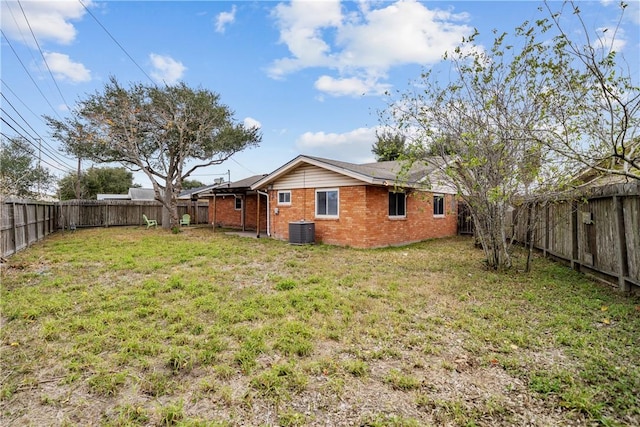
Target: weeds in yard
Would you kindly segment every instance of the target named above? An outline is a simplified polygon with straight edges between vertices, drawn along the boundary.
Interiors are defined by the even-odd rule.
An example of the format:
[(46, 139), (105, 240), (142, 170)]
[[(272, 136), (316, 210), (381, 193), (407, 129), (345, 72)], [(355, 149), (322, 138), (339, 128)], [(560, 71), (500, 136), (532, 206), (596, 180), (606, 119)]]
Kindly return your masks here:
[(253, 378), (250, 383), (251, 387), (257, 391), (261, 396), (273, 401), (278, 402), (285, 400), (289, 400), (292, 392), (300, 392), (304, 390), (308, 381), (307, 377), (293, 366), (289, 364), (277, 365)]
[(115, 407), (115, 415), (114, 419), (109, 419), (105, 420), (105, 425), (110, 426), (119, 426), (142, 425), (146, 424), (150, 419), (150, 417), (147, 410), (140, 406), (136, 406), (129, 404), (123, 404), (125, 405)]
[(125, 382), (127, 376), (126, 372), (113, 373), (105, 371), (101, 371), (89, 377), (87, 381), (90, 388), (95, 394), (103, 396), (115, 396), (120, 388)]
[(175, 387), (175, 383), (168, 372), (157, 371), (153, 371), (148, 373), (145, 377), (143, 377), (139, 388), (142, 393), (150, 396), (157, 397), (168, 395), (174, 391)]
[(286, 356), (290, 356), (294, 355), (302, 357), (311, 355), (313, 348), (313, 344), (311, 340), (313, 335), (313, 331), (303, 323), (298, 321), (294, 321), (290, 322), (285, 322), (285, 324), (279, 327), (279, 337), (274, 346), (275, 349), (280, 351)]
[(391, 385), (394, 389), (404, 391), (408, 391), (416, 389), (420, 387), (421, 383), (420, 379), (417, 378), (412, 375), (404, 373), (396, 369), (392, 369), (385, 377), (385, 382)]
[[(389, 400), (399, 413), (373, 412), (353, 422), (371, 426), (454, 425), (515, 425), (538, 419), (551, 424), (640, 425), (640, 385), (638, 333), (640, 329), (640, 299), (623, 296), (560, 265), (536, 257), (531, 274), (483, 272), (480, 254), (467, 239), (457, 238), (426, 242), (402, 248), (359, 250), (318, 245), (296, 247), (268, 239), (242, 239), (193, 227), (180, 233), (144, 233), (145, 229), (125, 228), (94, 229), (56, 235), (12, 257), (1, 269), (0, 396), (3, 417), (11, 424), (58, 424), (53, 406), (81, 424), (128, 425), (212, 425), (189, 415), (193, 405), (220, 421), (216, 425), (232, 425), (245, 417), (250, 424), (303, 425), (307, 423), (345, 424), (341, 411), (359, 411), (359, 404), (373, 399)], [(475, 389), (475, 398), (454, 394), (456, 389)], [(518, 406), (510, 393), (526, 398), (528, 407)], [(267, 420), (261, 410), (276, 408)], [(515, 264), (526, 259), (515, 254)], [(95, 396), (84, 401), (78, 395)]]
[(370, 369), (368, 364), (365, 361), (357, 360), (348, 360), (343, 362), (343, 366), (345, 371), (352, 375), (356, 377), (363, 377), (368, 374)]
[(304, 414), (290, 410), (286, 410), (288, 411), (283, 411), (278, 414), (278, 425), (284, 427), (289, 427), (302, 426), (307, 424), (307, 418)]
[(361, 423), (361, 426), (366, 427), (417, 427), (421, 425), (419, 421), (415, 419), (395, 415), (379, 414), (371, 416), (366, 416)]
[(160, 424), (164, 426), (172, 426), (177, 424), (185, 418), (184, 411), (184, 404), (182, 400), (175, 403), (170, 403), (161, 407), (159, 411), (160, 413)]

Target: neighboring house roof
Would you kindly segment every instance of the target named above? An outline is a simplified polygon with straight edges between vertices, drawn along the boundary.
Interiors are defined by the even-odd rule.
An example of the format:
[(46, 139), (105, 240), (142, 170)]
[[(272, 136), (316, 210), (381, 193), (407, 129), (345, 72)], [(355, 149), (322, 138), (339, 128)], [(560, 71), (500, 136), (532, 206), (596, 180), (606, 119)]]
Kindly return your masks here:
[(221, 184), (214, 184), (210, 185), (202, 186), (186, 190), (184, 190), (179, 194), (178, 199), (183, 200), (190, 199), (194, 196), (201, 197), (201, 194), (206, 192), (216, 187)]
[[(377, 185), (419, 188), (429, 188), (433, 186), (433, 176), (445, 162), (441, 158), (431, 158), (426, 161), (415, 162), (409, 168), (405, 162), (397, 161), (389, 161), (361, 164), (357, 164), (312, 156), (300, 155), (252, 185), (252, 189), (262, 188), (292, 171), (303, 164), (309, 164), (347, 176), (371, 185)], [(445, 187), (439, 186), (437, 191), (443, 191)]]
[(214, 194), (233, 193), (240, 192), (244, 192), (248, 191), (252, 189), (252, 185), (267, 176), (266, 174), (262, 174), (258, 175), (254, 175), (234, 182), (229, 182), (223, 183), (216, 185), (209, 189), (201, 191), (198, 195), (201, 197), (213, 196)]
[(608, 173), (591, 168), (586, 168), (579, 172), (574, 179), (575, 188), (580, 189), (585, 189), (608, 185), (640, 181), (640, 171), (637, 172), (638, 180), (626, 175), (612, 173)]
[(130, 196), (127, 194), (97, 194), (97, 200), (130, 200)]
[(130, 188), (128, 194), (131, 200), (155, 200), (155, 192), (153, 189), (143, 188)]
[(97, 194), (97, 200), (155, 200), (155, 193), (153, 189), (141, 188), (129, 188), (128, 194)]

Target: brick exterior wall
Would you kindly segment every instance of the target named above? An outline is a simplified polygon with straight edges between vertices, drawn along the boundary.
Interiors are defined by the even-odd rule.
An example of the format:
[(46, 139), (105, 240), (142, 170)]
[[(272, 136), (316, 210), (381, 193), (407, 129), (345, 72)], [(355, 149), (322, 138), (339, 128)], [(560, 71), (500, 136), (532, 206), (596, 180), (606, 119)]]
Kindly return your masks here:
[[(291, 206), (277, 204), (277, 191), (269, 191), (271, 214), (271, 236), (278, 239), (288, 240), (289, 236), (288, 230), (289, 222), (304, 220), (315, 222), (315, 237), (317, 242), (361, 248), (368, 248), (407, 244), (428, 239), (456, 235), (457, 231), (457, 213), (454, 195), (445, 195), (445, 217), (434, 217), (433, 212), (433, 193), (413, 191), (407, 195), (406, 216), (402, 218), (390, 218), (388, 214), (389, 194), (387, 187), (361, 186), (339, 187), (339, 219), (323, 219), (315, 217), (315, 188), (291, 190)], [(278, 215), (274, 214), (274, 208), (278, 208)]]
[[(241, 229), (243, 225), (243, 210), (235, 210), (235, 196), (231, 195), (225, 196), (217, 196), (215, 203), (215, 226)], [(247, 230), (256, 230), (257, 210), (257, 194), (250, 194), (245, 196), (243, 200), (244, 206), (244, 228)], [(260, 206), (260, 231), (266, 231), (266, 198), (261, 195)], [(213, 223), (214, 219), (214, 202), (211, 198), (209, 201), (209, 213), (208, 215), (209, 223)]]

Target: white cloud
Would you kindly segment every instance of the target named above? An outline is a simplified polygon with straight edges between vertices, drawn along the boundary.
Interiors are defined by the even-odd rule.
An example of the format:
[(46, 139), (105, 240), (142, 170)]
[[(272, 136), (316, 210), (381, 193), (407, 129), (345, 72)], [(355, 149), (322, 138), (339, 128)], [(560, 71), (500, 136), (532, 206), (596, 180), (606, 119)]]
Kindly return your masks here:
[(597, 28), (596, 32), (600, 38), (592, 44), (594, 48), (599, 49), (604, 49), (607, 53), (608, 51), (621, 52), (626, 45), (625, 34), (623, 28), (614, 29), (616, 28), (610, 28), (605, 27), (601, 28)]
[[(69, 44), (75, 40), (77, 33), (76, 29), (70, 21), (81, 19), (85, 13), (85, 9), (79, 2), (65, 1), (25, 1), (19, 2), (2, 0), (0, 12), (2, 29), (7, 36), (31, 46), (36, 46), (31, 34), (32, 30), (41, 45), (44, 41), (50, 41), (62, 44)], [(88, 0), (84, 2), (87, 7), (91, 7), (91, 2)]]
[(177, 83), (183, 76), (187, 68), (180, 62), (175, 60), (169, 56), (152, 53), (149, 56), (154, 69), (151, 73), (151, 77), (158, 82), (170, 85)]
[(296, 148), (301, 152), (305, 154), (329, 158), (339, 158), (344, 161), (359, 163), (374, 162), (375, 158), (371, 151), (372, 147), (376, 140), (376, 128), (360, 128), (344, 133), (306, 132), (299, 137), (296, 142)]
[(234, 4), (230, 12), (222, 12), (217, 15), (215, 25), (215, 31), (220, 33), (224, 33), (227, 25), (233, 23), (235, 20), (236, 7)]
[(465, 22), (469, 18), (464, 14), (456, 14), (446, 11), (428, 9), (424, 4), (412, 1), (400, 1), (381, 9), (372, 10), (363, 16), (364, 21), (349, 22), (338, 32), (337, 42), (345, 47), (341, 60), (347, 66), (369, 67), (385, 70), (392, 66), (406, 63), (432, 64), (440, 61), (445, 51), (452, 49), (459, 45), (463, 37), (472, 31), (471, 27), (456, 22)]
[(258, 129), (262, 127), (262, 123), (257, 120), (250, 117), (248, 117), (244, 119), (243, 123), (246, 129), (247, 128), (258, 128)]
[(467, 14), (456, 14), (449, 10), (430, 9), (424, 4), (415, 0), (400, 0), (391, 4), (383, 3), (360, 2), (358, 10), (349, 12), (343, 9), (339, 0), (323, 1), (295, 1), (275, 7), (273, 13), (280, 32), (280, 41), (289, 48), (290, 55), (274, 61), (268, 71), (271, 78), (280, 78), (305, 68), (323, 67), (335, 70), (336, 76), (323, 76), (316, 81), (316, 88), (333, 95), (353, 95), (354, 91), (364, 89), (362, 93), (382, 93), (388, 87), (379, 81), (386, 79), (388, 70), (393, 67), (405, 64), (433, 64), (441, 60), (443, 53), (459, 45), (463, 37), (472, 33), (473, 29), (464, 23), (468, 20)]
[(375, 95), (380, 95), (390, 88), (390, 85), (380, 83), (375, 79), (361, 79), (357, 77), (345, 78), (334, 78), (330, 76), (324, 75), (317, 79), (314, 85), (319, 91), (335, 96), (352, 96)]
[(54, 75), (59, 79), (71, 81), (76, 83), (81, 82), (86, 82), (91, 80), (91, 73), (83, 64), (72, 61), (68, 55), (54, 52), (45, 52), (44, 57), (49, 68)]
[(625, 11), (625, 17), (629, 17), (628, 18), (632, 23), (636, 25), (640, 25), (640, 2), (629, 2)]
[(280, 42), (285, 43), (292, 54), (292, 58), (284, 58), (275, 61), (269, 71), (271, 76), (275, 78), (281, 77), (287, 74), (307, 67), (318, 66), (331, 66), (335, 61), (331, 57), (330, 46), (323, 38), (322, 30), (326, 28), (336, 28), (341, 25), (342, 14), (339, 0), (329, 0), (327, 1), (294, 1), (286, 4), (282, 3), (277, 5), (273, 13), (280, 31)]

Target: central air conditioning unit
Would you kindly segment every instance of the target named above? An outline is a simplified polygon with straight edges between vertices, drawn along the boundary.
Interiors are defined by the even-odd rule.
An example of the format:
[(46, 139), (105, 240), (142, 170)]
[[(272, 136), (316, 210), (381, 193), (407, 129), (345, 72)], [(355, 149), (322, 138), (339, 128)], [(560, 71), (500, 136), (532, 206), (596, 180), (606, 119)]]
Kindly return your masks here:
[(289, 243), (294, 244), (302, 245), (303, 244), (310, 244), (315, 242), (315, 222), (299, 221), (297, 222), (289, 222)]

